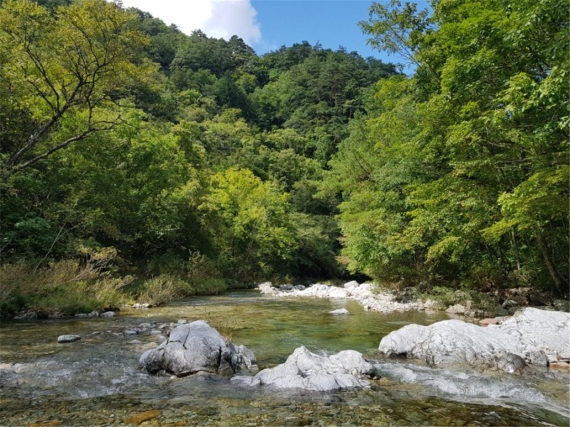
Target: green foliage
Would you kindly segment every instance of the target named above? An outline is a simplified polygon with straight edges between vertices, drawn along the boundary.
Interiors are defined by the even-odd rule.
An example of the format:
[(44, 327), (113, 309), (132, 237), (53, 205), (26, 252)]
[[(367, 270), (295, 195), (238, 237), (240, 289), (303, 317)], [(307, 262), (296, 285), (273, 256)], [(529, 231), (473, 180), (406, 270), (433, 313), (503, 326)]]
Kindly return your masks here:
[(279, 271), (279, 264), (291, 257), (296, 246), (294, 228), (289, 215), (288, 195), (280, 191), (279, 187), (270, 181), (264, 182), (248, 170), (229, 169), (222, 173), (215, 174), (212, 178), (210, 193), (203, 208), (208, 210), (212, 227), (214, 227), (217, 245), (227, 263), (226, 268), (234, 271), (234, 276), (246, 283)]
[[(6, 0), (0, 8), (0, 94), (3, 110), (0, 132), (0, 172), (3, 178), (22, 170), (64, 148), (93, 134), (111, 130), (121, 119), (122, 105), (116, 101), (124, 95), (127, 88), (146, 77), (149, 71), (137, 58), (138, 51), (147, 41), (141, 34), (128, 28), (134, 17), (116, 5), (102, 0), (84, 0), (58, 9), (54, 17), (34, 2), (23, 0)], [(18, 117), (16, 126), (11, 125), (12, 117)], [(54, 56), (55, 48), (59, 53)]]
[[(339, 230), (334, 218), (339, 200), (339, 189), (316, 198), (327, 163), (349, 131), (348, 122), (363, 110), (363, 93), (377, 80), (397, 73), (394, 66), (341, 49), (334, 51), (303, 42), (260, 57), (238, 37), (225, 40), (208, 37), (198, 30), (189, 36), (145, 12), (102, 0), (0, 1), (0, 263), (4, 266), (25, 265), (26, 277), (2, 303), (11, 310), (34, 306), (44, 310), (64, 309), (70, 313), (138, 297), (156, 303), (186, 295), (221, 292), (229, 286), (248, 285), (259, 279), (329, 278), (345, 274), (337, 262)], [(105, 247), (115, 247), (118, 255), (111, 274), (68, 285), (25, 287), (33, 271), (46, 275), (62, 269), (64, 260), (83, 259), (87, 247), (92, 254)], [(126, 288), (118, 277), (136, 277)], [(40, 300), (48, 304), (42, 308), (35, 303)], [(90, 296), (82, 301), (79, 292)], [(68, 261), (81, 266), (83, 261)]]
[(64, 260), (56, 262), (44, 267), (40, 267), (40, 263), (3, 264), (0, 268), (0, 316), (6, 316), (23, 309), (35, 311), (41, 316), (46, 316), (52, 313), (57, 312), (67, 315), (90, 312), (94, 310), (101, 310), (107, 307), (117, 307), (128, 300), (123, 290), (130, 281), (130, 277), (119, 278), (114, 276), (112, 270), (117, 254), (115, 248), (106, 248), (98, 251), (84, 250), (82, 260)]
[(258, 124), (268, 130), (283, 126), (287, 129), (292, 129), (307, 140), (301, 153), (320, 160), (323, 165), (328, 161), (342, 139), (347, 136), (347, 123), (361, 107), (360, 97), (363, 89), (380, 79), (396, 73), (394, 67), (371, 59), (366, 60), (355, 53), (347, 53), (343, 50), (335, 51), (323, 50), (318, 46), (311, 48), (305, 43), (269, 54), (262, 59), (271, 63), (275, 63), (278, 68), (287, 67), (286, 71), (253, 94), (259, 118)]
[(372, 4), (370, 21), (360, 24), (371, 36), (372, 45), (402, 54), (418, 65), (412, 79), (393, 79), (382, 83), (367, 105), (368, 113), (353, 122), (350, 137), (341, 144), (338, 153), (331, 163), (332, 170), (322, 187), (323, 193), (342, 190), (344, 197), (339, 218), (344, 244), (343, 254), (352, 271), (363, 271), (376, 278), (409, 281), (425, 280), (485, 287), (489, 284), (531, 284), (563, 293), (568, 285), (568, 83), (569, 29), (565, 22), (570, 6), (565, 2), (553, 0), (506, 3), (491, 1), (433, 2), (433, 15), (395, 0), (388, 5)]

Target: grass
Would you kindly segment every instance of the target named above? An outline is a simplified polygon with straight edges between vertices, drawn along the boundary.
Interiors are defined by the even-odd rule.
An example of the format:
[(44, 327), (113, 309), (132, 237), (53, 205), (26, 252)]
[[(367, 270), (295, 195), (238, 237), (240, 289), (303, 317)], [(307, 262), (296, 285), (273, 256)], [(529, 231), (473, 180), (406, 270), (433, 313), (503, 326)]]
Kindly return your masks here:
[(56, 313), (71, 315), (109, 308), (137, 302), (150, 304), (155, 306), (165, 304), (175, 299), (187, 296), (219, 294), (227, 289), (229, 282), (223, 279), (210, 277), (202, 270), (199, 275), (196, 268), (193, 275), (175, 274), (161, 274), (155, 277), (138, 279), (128, 276), (121, 277), (114, 271), (113, 262), (118, 254), (112, 249), (104, 249), (97, 252), (92, 251), (85, 254), (84, 259), (63, 260), (52, 263), (42, 268), (30, 263), (0, 264), (0, 317), (10, 317), (22, 310), (34, 311), (41, 318)]
[(133, 291), (136, 301), (140, 303), (147, 303), (155, 306), (165, 304), (175, 299), (188, 296), (201, 295), (208, 295), (219, 294), (223, 292), (227, 289), (226, 281), (222, 279), (205, 279), (195, 280), (183, 279), (173, 275), (163, 274), (159, 276), (145, 280)]
[(23, 309), (33, 311), (42, 317), (57, 312), (68, 315), (102, 309), (120, 305), (127, 300), (126, 295), (121, 291), (131, 278), (114, 278), (94, 262), (82, 262), (78, 260), (66, 260), (53, 263), (46, 267), (36, 268), (28, 264), (5, 264), (0, 267), (0, 316), (8, 317)]

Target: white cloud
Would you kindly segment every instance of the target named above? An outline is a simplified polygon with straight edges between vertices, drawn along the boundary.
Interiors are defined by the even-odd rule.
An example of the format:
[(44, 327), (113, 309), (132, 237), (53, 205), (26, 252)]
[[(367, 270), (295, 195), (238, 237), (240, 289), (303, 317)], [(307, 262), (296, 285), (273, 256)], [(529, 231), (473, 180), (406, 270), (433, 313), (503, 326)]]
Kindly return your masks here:
[(235, 35), (242, 38), (248, 44), (260, 43), (262, 38), (260, 26), (256, 19), (257, 12), (253, 7), (250, 0), (122, 0), (124, 7), (135, 7), (141, 10), (148, 12), (155, 17), (159, 18), (169, 25), (174, 24), (184, 32), (188, 34), (195, 30), (199, 29), (211, 37), (228, 39)]

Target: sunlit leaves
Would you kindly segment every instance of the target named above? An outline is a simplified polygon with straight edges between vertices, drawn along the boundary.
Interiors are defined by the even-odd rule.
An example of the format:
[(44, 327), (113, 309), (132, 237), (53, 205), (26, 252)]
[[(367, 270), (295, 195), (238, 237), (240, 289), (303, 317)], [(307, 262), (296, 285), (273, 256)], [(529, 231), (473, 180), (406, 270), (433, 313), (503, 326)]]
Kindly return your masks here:
[(289, 259), (296, 246), (295, 231), (289, 215), (288, 195), (284, 193), (272, 182), (263, 182), (247, 169), (229, 169), (222, 173), (215, 174), (212, 178), (210, 192), (203, 208), (221, 220), (215, 225), (216, 218), (212, 218), (212, 224), (217, 227), (216, 238), (220, 247), (235, 266), (235, 273), (243, 280), (253, 280), (259, 272), (271, 275), (278, 267), (278, 263)]
[[(559, 289), (567, 282), (568, 187), (568, 140), (569, 136), (568, 59), (569, 38), (567, 20), (570, 5), (556, 0), (526, 1), (503, 3), (489, 0), (441, 1), (432, 2), (433, 16), (417, 11), (414, 6), (393, 1), (388, 5), (372, 4), (370, 22), (361, 24), (371, 36), (372, 44), (407, 56), (419, 65), (413, 79), (409, 80), (409, 95), (397, 90), (397, 86), (384, 84), (376, 95), (377, 101), (369, 111), (367, 121), (355, 126), (332, 163), (339, 187), (345, 194), (339, 219), (344, 233), (345, 252), (354, 269), (385, 277), (397, 262), (406, 262), (401, 253), (416, 254), (427, 276), (456, 282), (522, 280)], [(393, 204), (386, 190), (396, 191), (401, 204)], [(395, 218), (400, 218), (399, 227), (389, 228)], [(411, 106), (408, 117), (402, 115), (405, 105)]]
[[(28, 117), (27, 131), (16, 135), (8, 124), (1, 127), (0, 137), (3, 141), (1, 165), (4, 173), (10, 174), (26, 167), (77, 141), (85, 139), (90, 133), (108, 130), (116, 124), (121, 116), (116, 107), (118, 100), (128, 95), (128, 89), (134, 82), (143, 79), (150, 70), (142, 66), (137, 56), (146, 39), (127, 25), (135, 18), (116, 5), (102, 0), (83, 0), (66, 7), (59, 7), (54, 16), (34, 2), (26, 0), (7, 0), (0, 6), (0, 74), (2, 94), (12, 111), (11, 115)], [(55, 136), (60, 126), (64, 126), (67, 119), (77, 120), (83, 114), (83, 118), (74, 135), (68, 136)], [(109, 108), (116, 111), (109, 116), (98, 112)], [(10, 134), (3, 130), (4, 126), (11, 129)]]

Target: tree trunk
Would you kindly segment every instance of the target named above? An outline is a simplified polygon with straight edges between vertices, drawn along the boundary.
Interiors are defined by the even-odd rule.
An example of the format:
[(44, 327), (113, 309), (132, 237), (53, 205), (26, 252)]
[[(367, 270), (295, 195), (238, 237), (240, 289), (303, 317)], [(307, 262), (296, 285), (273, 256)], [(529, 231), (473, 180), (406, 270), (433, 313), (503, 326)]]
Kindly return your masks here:
[(563, 280), (560, 276), (555, 267), (548, 253), (548, 249), (545, 241), (544, 240), (543, 236), (539, 233), (536, 238), (540, 250), (543, 256), (544, 261), (547, 267), (552, 279), (554, 282), (557, 291), (562, 291), (562, 284)]

